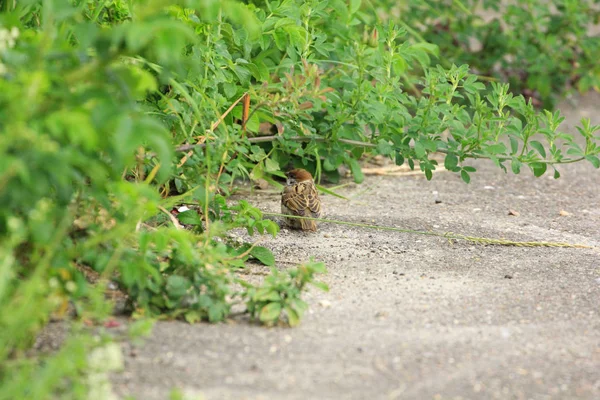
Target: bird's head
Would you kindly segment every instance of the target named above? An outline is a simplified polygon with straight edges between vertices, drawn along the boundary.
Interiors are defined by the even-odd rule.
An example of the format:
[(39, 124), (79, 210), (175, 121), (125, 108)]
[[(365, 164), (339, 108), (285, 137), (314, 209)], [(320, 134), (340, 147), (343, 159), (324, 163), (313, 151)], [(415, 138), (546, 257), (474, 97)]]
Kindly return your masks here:
[(306, 170), (297, 168), (290, 171), (286, 174), (287, 178), (286, 183), (288, 185), (293, 185), (297, 183), (305, 181), (309, 181), (313, 179), (312, 175), (307, 171)]

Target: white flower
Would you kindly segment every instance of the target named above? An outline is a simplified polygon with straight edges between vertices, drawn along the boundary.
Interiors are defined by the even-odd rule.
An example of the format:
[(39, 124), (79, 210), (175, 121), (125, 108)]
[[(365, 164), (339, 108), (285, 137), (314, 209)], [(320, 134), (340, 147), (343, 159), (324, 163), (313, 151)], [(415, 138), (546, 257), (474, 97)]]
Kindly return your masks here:
[(5, 50), (8, 48), (13, 48), (17, 42), (15, 40), (17, 39), (20, 33), (18, 27), (13, 27), (10, 31), (7, 29), (0, 29), (0, 52)]

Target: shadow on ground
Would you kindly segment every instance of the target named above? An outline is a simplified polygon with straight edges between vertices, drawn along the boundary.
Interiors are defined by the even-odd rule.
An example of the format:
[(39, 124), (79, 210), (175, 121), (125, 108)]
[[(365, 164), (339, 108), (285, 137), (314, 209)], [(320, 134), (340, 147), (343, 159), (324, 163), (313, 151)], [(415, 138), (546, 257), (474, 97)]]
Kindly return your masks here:
[[(441, 238), (323, 224), (315, 235), (283, 231), (265, 244), (274, 251), (282, 269), (313, 256), (326, 262), (330, 273), (323, 279), (330, 285), (330, 293), (308, 292), (309, 311), (298, 329), (266, 329), (240, 321), (215, 325), (160, 322), (142, 348), (125, 347), (126, 371), (113, 379), (116, 392), (142, 399), (165, 399), (173, 386), (211, 399), (596, 399), (600, 397), (600, 172), (587, 163), (561, 167), (562, 179), (535, 178), (527, 171), (517, 176), (505, 174), (489, 163), (476, 163), (478, 170), (468, 186), (452, 173), (438, 173), (430, 183), (421, 177), (370, 177), (363, 185), (344, 188), (341, 193), (352, 201), (325, 196), (326, 217), (406, 228), (526, 241), (535, 240), (581, 243), (597, 247), (593, 249), (499, 247), (475, 245), (468, 242), (450, 242)], [(571, 130), (582, 115), (598, 122), (599, 95), (591, 95), (561, 108), (568, 116), (564, 129)], [(279, 212), (279, 196), (258, 194), (249, 199), (264, 210)], [(518, 211), (519, 216), (509, 215), (509, 210)], [(442, 202), (436, 205), (434, 191)]]

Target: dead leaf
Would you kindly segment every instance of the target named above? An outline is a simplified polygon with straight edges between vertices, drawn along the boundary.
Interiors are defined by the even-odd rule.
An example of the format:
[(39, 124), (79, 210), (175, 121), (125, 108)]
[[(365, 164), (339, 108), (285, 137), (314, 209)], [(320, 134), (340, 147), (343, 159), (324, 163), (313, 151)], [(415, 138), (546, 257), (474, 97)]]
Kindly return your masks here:
[(256, 189), (265, 190), (269, 187), (269, 183), (266, 180), (262, 179), (257, 179), (255, 180), (254, 181), (254, 186)]

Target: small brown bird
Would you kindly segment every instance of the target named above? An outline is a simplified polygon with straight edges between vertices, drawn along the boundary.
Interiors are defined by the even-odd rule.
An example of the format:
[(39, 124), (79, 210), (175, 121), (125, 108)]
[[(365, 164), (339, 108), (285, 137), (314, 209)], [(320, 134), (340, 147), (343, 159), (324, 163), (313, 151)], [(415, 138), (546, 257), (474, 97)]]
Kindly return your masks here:
[[(319, 218), (321, 215), (321, 202), (311, 174), (307, 171), (303, 169), (293, 169), (286, 174), (287, 178), (286, 185), (282, 194), (282, 214), (308, 217)], [(286, 225), (291, 228), (304, 230), (317, 231), (317, 226), (316, 221), (312, 220), (292, 218), (285, 218)]]

